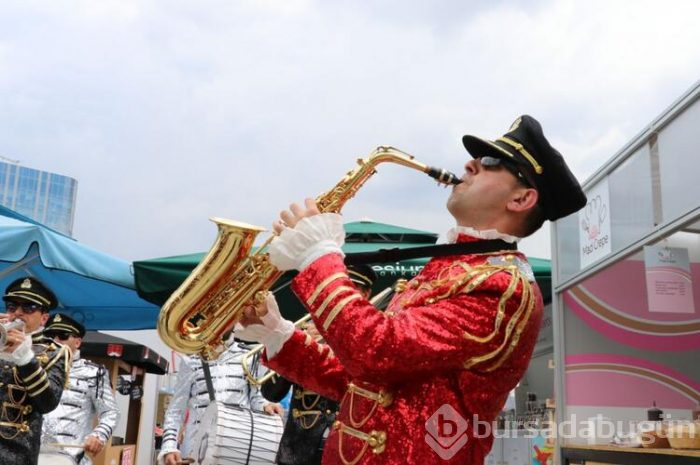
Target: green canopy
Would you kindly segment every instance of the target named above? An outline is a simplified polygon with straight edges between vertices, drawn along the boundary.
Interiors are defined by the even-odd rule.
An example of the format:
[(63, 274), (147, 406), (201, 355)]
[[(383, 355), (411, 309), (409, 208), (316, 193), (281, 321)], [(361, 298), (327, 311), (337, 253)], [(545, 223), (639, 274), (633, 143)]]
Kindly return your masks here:
[[(192, 254), (138, 261), (133, 262), (137, 292), (145, 300), (162, 305), (204, 257), (205, 253)], [(343, 247), (344, 253), (371, 252), (379, 249), (408, 248), (434, 244), (439, 236), (433, 233), (405, 228), (397, 226), (367, 221), (345, 223), (346, 235), (346, 242)], [(391, 263), (376, 264), (372, 265), (378, 277), (372, 292), (378, 292), (390, 286), (398, 279), (410, 279), (419, 273), (430, 258), (421, 258)], [(286, 317), (290, 319), (297, 319), (307, 313), (291, 291), (289, 284), (297, 272), (286, 272), (275, 284), (272, 288)], [(549, 260), (534, 258), (528, 258), (546, 303), (551, 300), (551, 265)]]
[(438, 234), (430, 232), (406, 228), (394, 225), (365, 220), (362, 221), (346, 223), (344, 227), (346, 234), (346, 242), (350, 243), (367, 242), (377, 243), (388, 242), (404, 243), (423, 244), (433, 244), (437, 242)]

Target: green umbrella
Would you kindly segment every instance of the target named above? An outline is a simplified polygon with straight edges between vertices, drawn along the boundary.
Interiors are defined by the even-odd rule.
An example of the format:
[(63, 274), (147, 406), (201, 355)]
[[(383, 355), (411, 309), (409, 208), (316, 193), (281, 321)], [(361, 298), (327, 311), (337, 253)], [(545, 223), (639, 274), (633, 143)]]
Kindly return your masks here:
[(438, 234), (430, 232), (406, 228), (394, 225), (365, 220), (362, 221), (346, 223), (344, 227), (346, 234), (346, 243), (381, 243), (385, 242), (396, 243), (427, 244), (435, 244), (438, 238)]
[[(204, 253), (192, 254), (138, 261), (133, 262), (137, 293), (145, 300), (162, 305), (204, 257)], [(417, 247), (433, 244), (437, 241), (438, 235), (434, 233), (416, 230), (393, 225), (366, 221), (345, 224), (346, 242), (343, 248), (345, 253), (369, 252), (384, 249)], [(398, 279), (410, 279), (419, 273), (430, 258), (420, 258), (397, 262), (372, 265), (378, 277), (372, 292), (378, 292), (390, 286)], [(287, 318), (295, 320), (306, 314), (306, 310), (291, 291), (289, 284), (297, 272), (286, 272), (275, 284), (272, 289), (275, 293), (281, 308)], [(533, 258), (529, 258), (535, 277), (541, 288), (546, 302), (551, 299), (551, 265), (549, 260)]]

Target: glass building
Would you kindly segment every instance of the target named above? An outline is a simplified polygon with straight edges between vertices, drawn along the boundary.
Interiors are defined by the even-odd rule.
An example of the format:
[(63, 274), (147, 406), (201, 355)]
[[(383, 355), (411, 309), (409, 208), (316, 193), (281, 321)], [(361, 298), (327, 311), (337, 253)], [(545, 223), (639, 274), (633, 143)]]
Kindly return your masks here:
[(4, 162), (0, 160), (0, 204), (17, 212), (33, 219), (53, 229), (71, 236), (74, 218), (75, 203), (77, 192), (77, 181), (69, 177), (25, 167), (15, 163)]

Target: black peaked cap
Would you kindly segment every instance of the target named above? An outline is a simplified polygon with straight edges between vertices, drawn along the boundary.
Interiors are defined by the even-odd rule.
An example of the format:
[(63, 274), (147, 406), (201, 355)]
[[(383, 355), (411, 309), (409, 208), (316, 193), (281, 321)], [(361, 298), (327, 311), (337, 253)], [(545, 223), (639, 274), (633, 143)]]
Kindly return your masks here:
[(23, 277), (12, 282), (7, 288), (3, 297), (3, 301), (22, 301), (42, 305), (47, 311), (54, 308), (58, 305), (58, 301), (54, 293), (38, 280), (32, 277)]
[(509, 160), (518, 164), (525, 173), (528, 180), (532, 180), (539, 194), (539, 202), (544, 210), (546, 218), (553, 221), (578, 211), (586, 205), (586, 197), (579, 183), (566, 164), (562, 155), (552, 147), (544, 135), (541, 125), (536, 119), (528, 115), (523, 115), (513, 123), (507, 133), (494, 142), (471, 135), (463, 136), (463, 144), (472, 157), (490, 156)]
[(48, 336), (58, 333), (69, 333), (82, 338), (85, 334), (85, 327), (74, 319), (67, 315), (62, 313), (55, 313), (49, 318), (43, 332)]
[(371, 288), (373, 284), (377, 279), (377, 275), (370, 265), (351, 265), (347, 267), (348, 271), (348, 275), (351, 281), (360, 286)]

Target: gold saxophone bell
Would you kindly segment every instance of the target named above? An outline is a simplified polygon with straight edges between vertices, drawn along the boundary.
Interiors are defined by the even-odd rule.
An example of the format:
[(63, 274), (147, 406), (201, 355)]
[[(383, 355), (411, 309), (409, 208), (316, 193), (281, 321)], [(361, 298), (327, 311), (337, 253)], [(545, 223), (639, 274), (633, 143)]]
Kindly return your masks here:
[[(222, 337), (241, 317), (244, 309), (262, 298), (261, 292), (267, 291), (282, 274), (269, 261), (269, 254), (261, 251), (273, 240), (273, 235), (254, 253), (250, 254), (255, 239), (264, 228), (233, 221), (213, 218), (218, 228), (218, 236), (213, 246), (201, 262), (161, 308), (157, 327), (159, 335), (166, 344), (174, 350), (186, 354), (198, 354), (206, 359), (215, 359), (223, 350)], [(394, 148), (381, 146), (374, 150), (367, 158), (358, 160), (356, 167), (345, 175), (332, 189), (316, 198), (316, 202), (320, 212), (339, 212), (344, 205), (375, 172), (378, 164), (387, 162), (401, 165), (424, 172), (444, 185), (457, 184), (461, 182), (455, 175), (447, 171), (431, 167), (417, 161), (412, 156)]]
[(244, 306), (237, 303), (244, 302), (254, 306), (257, 292), (265, 286), (270, 286), (279, 276), (279, 272), (267, 263), (267, 254), (249, 254), (256, 236), (265, 229), (252, 225), (223, 219), (211, 218), (218, 226), (218, 235), (215, 243), (207, 255), (169, 299), (161, 309), (157, 326), (159, 335), (165, 343), (176, 351), (188, 354), (199, 354), (207, 359), (215, 359), (222, 350), (221, 338), (240, 319)]

